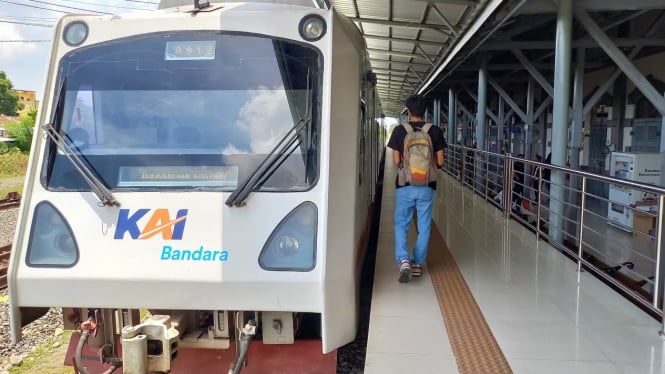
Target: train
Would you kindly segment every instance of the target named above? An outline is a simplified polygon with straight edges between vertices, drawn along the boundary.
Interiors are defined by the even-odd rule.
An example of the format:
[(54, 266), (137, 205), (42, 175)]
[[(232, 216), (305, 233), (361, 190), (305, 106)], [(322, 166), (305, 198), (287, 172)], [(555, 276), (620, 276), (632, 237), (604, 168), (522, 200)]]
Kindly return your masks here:
[(354, 340), (357, 333), (359, 274), (365, 256), (386, 138), (376, 84), (363, 37), (355, 24), (334, 9), (304, 1), (218, 3), (164, 0), (157, 10), (119, 15), (62, 15), (55, 28), (42, 105), (38, 114), (8, 275), (12, 340), (20, 341), (22, 327), (52, 307), (62, 307), (64, 328), (79, 330), (72, 335), (66, 360), (78, 373), (99, 372), (149, 373), (272, 372), (298, 360), (270, 357), (305, 357), (309, 365), (334, 361), (336, 349)]

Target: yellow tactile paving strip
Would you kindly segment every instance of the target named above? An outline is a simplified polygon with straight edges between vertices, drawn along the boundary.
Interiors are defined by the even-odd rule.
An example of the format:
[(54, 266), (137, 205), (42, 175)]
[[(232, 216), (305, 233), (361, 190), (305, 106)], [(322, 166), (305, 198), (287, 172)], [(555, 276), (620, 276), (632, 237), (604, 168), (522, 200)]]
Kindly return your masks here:
[(429, 244), (427, 263), (439, 304), (446, 326), (450, 342), (461, 374), (479, 374), (490, 373), (494, 374), (513, 373), (509, 365), (486, 322), (471, 292), (435, 224), (433, 224)]

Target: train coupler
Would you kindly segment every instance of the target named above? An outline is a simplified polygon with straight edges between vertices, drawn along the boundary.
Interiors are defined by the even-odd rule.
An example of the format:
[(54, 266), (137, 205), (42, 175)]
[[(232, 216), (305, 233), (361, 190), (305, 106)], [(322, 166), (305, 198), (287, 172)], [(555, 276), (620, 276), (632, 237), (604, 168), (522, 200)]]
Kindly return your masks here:
[(121, 332), (122, 338), (123, 374), (144, 374), (155, 371), (160, 372), (169, 372), (173, 361), (177, 357), (178, 351), (178, 342), (179, 332), (171, 324), (170, 317), (166, 315), (154, 315), (137, 325), (124, 327)]

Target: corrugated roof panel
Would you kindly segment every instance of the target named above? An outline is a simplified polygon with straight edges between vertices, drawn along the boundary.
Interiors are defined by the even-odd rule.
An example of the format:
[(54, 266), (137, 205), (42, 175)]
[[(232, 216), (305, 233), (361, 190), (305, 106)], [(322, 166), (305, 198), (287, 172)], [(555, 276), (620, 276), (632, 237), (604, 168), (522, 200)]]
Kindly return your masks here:
[(392, 60), (396, 62), (410, 62), (411, 59), (407, 57), (396, 56), (392, 56)]
[(419, 23), (422, 19), (425, 10), (427, 6), (427, 3), (423, 1), (405, 0), (398, 0), (393, 2), (393, 20), (399, 20), (417, 22)]
[(388, 49), (389, 45), (389, 42), (385, 40), (381, 40), (367, 39), (366, 42), (368, 48), (375, 49)]
[(414, 28), (394, 27), (392, 36), (395, 37), (411, 39), (415, 39), (418, 34), (418, 29)]
[[(443, 5), (438, 3), (437, 8), (444, 16), (453, 26), (463, 26), (459, 24), (461, 19), (465, 12), (467, 7), (462, 5), (448, 4)], [(442, 21), (438, 14), (431, 8), (428, 15), (428, 22), (442, 23)]]
[(420, 47), (431, 59), (434, 55), (435, 57), (441, 50), (441, 48), (440, 47), (424, 45), (421, 45)]
[(359, 13), (360, 13), (361, 17), (387, 19), (390, 13), (389, 4), (389, 0), (363, 0), (361, 1), (357, 1)]
[(377, 35), (383, 35), (388, 33), (388, 26), (381, 25), (364, 22), (363, 24), (362, 22), (362, 28), (365, 33)]
[[(478, 12), (473, 12), (471, 6), (436, 1), (428, 2), (421, 0), (329, 0), (336, 9), (348, 17), (363, 19), (367, 21), (354, 20), (364, 34), (369, 35), (366, 39), (372, 66), (377, 72), (378, 84), (381, 89), (379, 96), (386, 115), (398, 115), (403, 108), (403, 97), (416, 91), (423, 83), (409, 70), (414, 69), (421, 79), (427, 79), (433, 68), (432, 64), (422, 56), (422, 48), (436, 66), (440, 57), (446, 55), (445, 51), (456, 37), (446, 25), (446, 20), (459, 31), (470, 21), (469, 17), (476, 17)], [(418, 48), (413, 42), (406, 41), (417, 39), (441, 44), (421, 43)], [(488, 0), (478, 0), (481, 7)], [(424, 22), (423, 27), (413, 27)], [(439, 16), (439, 12), (444, 16), (445, 20)], [(436, 9), (430, 8), (433, 3)]]
[(348, 17), (352, 17), (355, 16), (355, 10), (354, 1), (352, 0), (333, 0), (335, 1), (331, 1), (333, 7), (339, 12), (343, 14)]
[(441, 43), (448, 42), (450, 38), (450, 36), (444, 34), (438, 31), (434, 30), (424, 30), (421, 34), (420, 38), (419, 39), (421, 40), (439, 42)]
[(392, 48), (395, 50), (406, 50), (411, 51), (414, 47), (415, 46), (414, 42), (406, 42), (396, 41), (392, 41)]
[(391, 56), (386, 53), (370, 51), (369, 54), (370, 58), (374, 58), (386, 60), (387, 59)]

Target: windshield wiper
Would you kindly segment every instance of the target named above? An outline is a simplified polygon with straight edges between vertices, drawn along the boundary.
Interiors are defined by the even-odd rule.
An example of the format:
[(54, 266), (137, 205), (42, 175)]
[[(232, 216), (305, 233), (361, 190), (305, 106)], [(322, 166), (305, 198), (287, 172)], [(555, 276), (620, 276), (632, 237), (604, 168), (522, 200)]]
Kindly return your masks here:
[(226, 201), (225, 204), (230, 207), (240, 207), (245, 205), (245, 201), (254, 188), (265, 181), (265, 176), (273, 171), (275, 167), (281, 165), (285, 159), (296, 149), (293, 146), (298, 139), (299, 135), (311, 122), (311, 118), (302, 118), (291, 128), (266, 157), (233, 192)]
[(120, 204), (115, 198), (111, 192), (97, 176), (91, 171), (83, 160), (78, 156), (82, 156), (79, 151), (75, 151), (68, 140), (67, 140), (59, 133), (54, 126), (60, 122), (64, 106), (64, 99), (66, 91), (66, 78), (64, 78), (60, 88), (51, 122), (42, 126), (46, 134), (63, 153), (75, 169), (90, 187), (99, 200), (99, 206), (120, 206)]

